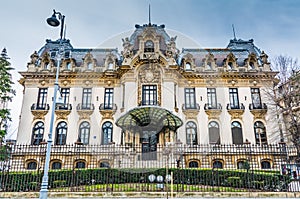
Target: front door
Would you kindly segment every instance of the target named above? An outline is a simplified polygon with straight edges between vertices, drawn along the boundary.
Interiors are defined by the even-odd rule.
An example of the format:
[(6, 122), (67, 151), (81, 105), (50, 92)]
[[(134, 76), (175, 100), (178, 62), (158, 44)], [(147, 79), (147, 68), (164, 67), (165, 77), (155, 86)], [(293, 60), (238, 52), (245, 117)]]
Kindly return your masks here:
[(156, 160), (157, 158), (157, 144), (158, 140), (156, 131), (143, 131), (141, 138), (142, 148), (142, 160)]

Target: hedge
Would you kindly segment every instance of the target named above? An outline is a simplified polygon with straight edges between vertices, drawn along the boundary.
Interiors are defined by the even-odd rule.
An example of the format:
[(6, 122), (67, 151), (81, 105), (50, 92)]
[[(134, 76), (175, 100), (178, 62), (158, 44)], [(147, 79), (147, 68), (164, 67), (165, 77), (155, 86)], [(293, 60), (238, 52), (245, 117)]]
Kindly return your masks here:
[[(198, 168), (192, 169), (188, 168), (184, 169), (177, 169), (173, 168), (168, 170), (173, 172), (173, 184), (198, 185), (203, 185), (229, 187), (247, 189), (260, 189), (268, 191), (273, 191), (278, 190), (282, 191), (286, 190), (287, 186), (291, 179), (287, 176), (280, 175), (278, 172), (273, 172), (238, 170), (214, 169), (208, 169)], [(49, 189), (63, 187), (74, 187), (101, 184), (112, 184), (135, 183), (150, 183), (148, 177), (150, 174), (166, 176), (166, 168), (140, 169), (131, 169), (98, 168), (94, 169), (59, 170), (49, 170)], [(39, 172), (11, 172), (0, 176), (1, 188), (2, 191), (39, 191), (43, 173)]]

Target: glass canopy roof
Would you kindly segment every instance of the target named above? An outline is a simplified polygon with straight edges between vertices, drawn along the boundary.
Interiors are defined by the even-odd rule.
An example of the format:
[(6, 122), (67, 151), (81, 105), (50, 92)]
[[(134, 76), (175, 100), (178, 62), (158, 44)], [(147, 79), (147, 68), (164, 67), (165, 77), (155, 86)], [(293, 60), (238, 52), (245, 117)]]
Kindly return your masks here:
[(124, 130), (132, 130), (137, 131), (147, 129), (155, 130), (158, 132), (162, 130), (164, 128), (168, 128), (175, 131), (183, 124), (182, 120), (178, 117), (166, 109), (156, 106), (140, 106), (142, 107), (137, 107), (129, 111), (118, 119), (116, 123), (116, 125), (120, 127)]

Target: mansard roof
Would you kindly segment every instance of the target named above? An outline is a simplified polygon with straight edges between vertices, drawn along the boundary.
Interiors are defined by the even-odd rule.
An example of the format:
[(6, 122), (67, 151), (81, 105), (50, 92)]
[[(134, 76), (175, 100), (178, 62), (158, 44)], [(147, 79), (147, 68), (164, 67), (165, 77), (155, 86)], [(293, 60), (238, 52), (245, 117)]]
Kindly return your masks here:
[(243, 66), (245, 61), (249, 56), (250, 54), (254, 54), (257, 58), (260, 64), (262, 61), (260, 57), (261, 53), (260, 49), (255, 46), (253, 42), (255, 41), (252, 39), (248, 40), (236, 39), (232, 39), (226, 48), (214, 48), (192, 49), (187, 49), (183, 48), (181, 53), (178, 58), (177, 63), (178, 61), (178, 65), (181, 65), (182, 61), (182, 60), (187, 54), (191, 54), (193, 56), (194, 62), (196, 66), (200, 66), (204, 64), (203, 63), (206, 57), (209, 53), (213, 55), (213, 56), (216, 60), (216, 65), (218, 66), (222, 66), (224, 61), (230, 53), (232, 53), (236, 59), (236, 61), (237, 65), (242, 66)]
[[(79, 66), (82, 64), (83, 60), (87, 53), (90, 53), (95, 60), (97, 65), (101, 66), (104, 65), (106, 56), (109, 54), (113, 54), (117, 59), (117, 64), (121, 64), (122, 59), (120, 54), (118, 53), (118, 49), (116, 48), (74, 48), (71, 44), (69, 39), (63, 39), (62, 42), (63, 47), (65, 53), (68, 52), (70, 53), (70, 57), (74, 60), (77, 66)], [(55, 52), (57, 53), (59, 49), (59, 44), (60, 40), (53, 41), (48, 39), (47, 39), (45, 44), (38, 52), (38, 57), (42, 57), (44, 54), (49, 53), (51, 57), (51, 52)], [(65, 58), (67, 57), (62, 57)]]

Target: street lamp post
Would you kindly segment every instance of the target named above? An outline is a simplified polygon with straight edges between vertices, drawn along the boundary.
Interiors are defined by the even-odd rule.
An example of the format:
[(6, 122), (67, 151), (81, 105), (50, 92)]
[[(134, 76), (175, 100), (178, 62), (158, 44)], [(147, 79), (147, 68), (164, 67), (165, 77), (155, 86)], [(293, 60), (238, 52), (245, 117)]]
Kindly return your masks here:
[[(58, 81), (59, 72), (61, 57), (62, 52), (63, 54), (62, 37), (63, 37), (64, 21), (65, 16), (60, 13), (53, 10), (53, 14), (51, 17), (47, 19), (47, 23), (51, 26), (57, 27), (57, 26), (61, 25), (60, 38), (59, 43), (59, 47), (57, 55), (57, 64), (55, 81), (54, 86), (54, 91), (52, 109), (51, 111), (50, 128), (48, 136), (46, 156), (44, 168), (44, 175), (43, 175), (41, 187), (40, 192), (40, 199), (46, 199), (48, 194), (48, 173), (50, 161), (51, 146), (53, 141), (52, 142), (52, 137), (54, 121), (56, 103), (57, 92), (59, 88)], [(58, 15), (58, 19), (57, 20), (56, 15)]]

